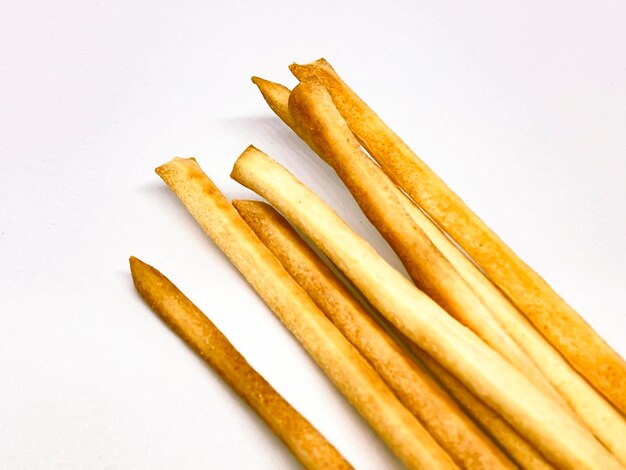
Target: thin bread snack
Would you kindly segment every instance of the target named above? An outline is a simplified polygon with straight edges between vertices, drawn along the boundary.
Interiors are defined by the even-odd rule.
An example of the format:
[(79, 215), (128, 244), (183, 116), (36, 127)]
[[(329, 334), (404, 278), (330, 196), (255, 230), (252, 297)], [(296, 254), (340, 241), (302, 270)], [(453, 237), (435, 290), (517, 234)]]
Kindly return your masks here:
[[(398, 189), (395, 193), (397, 198), (403, 205), (404, 209), (440, 252), (463, 278), (508, 334), (523, 350), (571, 408), (606, 447), (613, 452), (623, 465), (626, 465), (626, 422), (620, 413), (571, 366), (563, 357), (534, 327), (505, 296), (445, 235), (419, 208)], [(290, 90), (282, 85), (256, 77), (252, 81), (257, 85), (265, 100), (278, 117), (309, 145), (321, 158), (326, 159), (322, 152), (302, 129), (291, 115), (288, 108)]]
[(360, 142), (393, 180), (444, 230), (460, 245), (517, 307), (570, 363), (623, 413), (626, 414), (626, 362), (533, 270), (527, 265), (395, 134), (340, 78), (327, 61), (321, 59), (308, 65), (293, 65), (289, 68), (299, 80), (314, 77), (322, 81), (342, 115)]
[(411, 413), (402, 405), (380, 377), (360, 354), (322, 313), (304, 291), (291, 277), (204, 173), (194, 159), (176, 158), (155, 170), (183, 203), (205, 232), (224, 253), (282, 322), (299, 341), (325, 373), (399, 458), (410, 468), (455, 468), (455, 464)]
[(405, 197), (408, 212), (415, 221), (444, 255), (493, 314), (493, 316), (538, 367), (568, 405), (597, 438), (603, 444), (615, 455), (622, 465), (626, 465), (626, 419), (566, 361), (563, 357), (533, 326), (506, 297), (412, 202)]
[(449, 373), (435, 361), (412, 344), (412, 350), (447, 390), (458, 401), (468, 414), (474, 418), (492, 438), (502, 446), (519, 466), (526, 470), (545, 470), (555, 468), (548, 463), (538, 451), (525, 440), (505, 421), (496, 413), (475, 397), (455, 377)]
[(325, 469), (329, 468), (348, 469), (353, 468), (331, 444), (260, 375), (256, 372), (212, 322), (168, 279), (154, 268), (134, 257), (130, 257), (130, 266), (132, 277), (135, 287), (154, 312), (212, 368), (217, 372), (220, 376), (267, 424), (270, 428), (284, 443), (306, 469)]
[(441, 307), (385, 262), (366, 241), (357, 235), (339, 218), (337, 214), (284, 168), (257, 149), (250, 147), (237, 159), (231, 175), (234, 179), (263, 197), (275, 207), (297, 228), (310, 238), (381, 314), (412, 341), (458, 378), (470, 391), (504, 418), (554, 465), (572, 469), (595, 468), (612, 469), (621, 467), (612, 455), (568, 412), (532, 384), (529, 380), (489, 347), (473, 333), (448, 315)]
[(257, 201), (237, 201), (232, 203), (242, 217), (298, 283), (326, 315), (373, 366), (402, 402), (424, 425), (429, 432), (450, 455), (461, 468), (472, 469), (515, 468), (509, 460), (462, 411), (443, 389), (404, 352), (389, 335), (364, 309), (343, 284), (287, 222), (268, 204)]
[(293, 131), (319, 156), (328, 164), (325, 154), (321, 150), (304, 130), (300, 126), (296, 119), (294, 119), (289, 110), (288, 106), (291, 90), (280, 84), (255, 76), (251, 80), (258, 88), (266, 102), (272, 111)]
[(313, 78), (301, 82), (291, 93), (289, 101), (290, 114), (325, 156), (326, 160), (347, 187), (367, 217), (391, 246), (402, 262), (416, 285), (461, 323), (470, 328), (489, 345), (523, 373), (536, 385), (548, 393), (560, 398), (549, 382), (495, 319), (490, 311), (407, 212), (403, 196), (385, 173), (365, 154), (321, 82)]

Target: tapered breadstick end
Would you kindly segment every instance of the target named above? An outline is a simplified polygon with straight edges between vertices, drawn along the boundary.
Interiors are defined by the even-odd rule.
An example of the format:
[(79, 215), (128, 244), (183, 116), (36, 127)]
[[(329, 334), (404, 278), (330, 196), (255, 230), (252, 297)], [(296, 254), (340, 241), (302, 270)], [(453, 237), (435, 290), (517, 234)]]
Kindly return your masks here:
[(141, 269), (145, 263), (144, 263), (137, 258), (133, 256), (130, 256), (129, 261), (131, 272), (132, 273), (134, 273), (136, 269)]
[(270, 206), (267, 203), (260, 201), (234, 199), (231, 201), (232, 205), (236, 208), (239, 213), (243, 212), (247, 214), (258, 214), (258, 206)]
[(131, 275), (134, 285), (144, 298), (146, 298), (145, 294), (146, 290), (145, 285), (147, 280), (152, 281), (157, 279), (161, 276), (156, 269), (135, 257), (131, 256), (129, 260)]
[(287, 87), (278, 83), (267, 80), (257, 76), (251, 77), (251, 81), (259, 88), (263, 95), (265, 95), (265, 91), (275, 90), (279, 90), (282, 92), (286, 90), (289, 91)]
[(290, 93), (290, 89), (283, 85), (259, 77), (253, 76), (252, 81), (258, 88), (265, 100), (268, 104), (272, 110), (276, 112), (274, 108), (277, 103), (275, 97), (287, 95)]
[(130, 261), (131, 274), (137, 290), (156, 314), (210, 366), (214, 369), (223, 380), (242, 398), (246, 401), (288, 447), (305, 468), (315, 470), (324, 468), (335, 468), (350, 469), (350, 465), (339, 453), (318, 431), (272, 388), (270, 384), (251, 367), (245, 359), (219, 330), (170, 280), (153, 267), (131, 256)]

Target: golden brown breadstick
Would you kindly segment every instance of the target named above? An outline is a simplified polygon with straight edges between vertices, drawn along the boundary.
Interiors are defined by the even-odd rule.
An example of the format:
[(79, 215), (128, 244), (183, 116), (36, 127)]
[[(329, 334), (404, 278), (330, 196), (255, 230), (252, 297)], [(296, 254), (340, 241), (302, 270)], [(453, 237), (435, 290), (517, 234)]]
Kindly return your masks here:
[(303, 290), (291, 277), (204, 173), (194, 159), (177, 158), (157, 168), (157, 172), (180, 199), (205, 232), (226, 255), (283, 323), (289, 329), (338, 388), (406, 465), (411, 468), (455, 468), (453, 461), (415, 418), (399, 401), (379, 376), (359, 353), (324, 315)]
[(509, 460), (460, 409), (441, 387), (409, 357), (366, 311), (341, 282), (286, 221), (268, 204), (256, 201), (232, 201), (235, 207), (247, 223), (324, 313), (363, 355), (391, 388), (402, 402), (424, 425), (431, 434), (462, 468), (476, 469), (515, 468)]
[(352, 468), (339, 452), (266, 381), (255, 371), (212, 322), (167, 278), (154, 268), (134, 257), (130, 257), (130, 267), (134, 284), (141, 295), (160, 318), (219, 374), (222, 379), (239, 395), (240, 395), (286, 445), (303, 466), (309, 469)]
[(526, 470), (545, 470), (555, 468), (547, 462), (539, 452), (526, 441), (505, 421), (496, 413), (475, 397), (452, 375), (431, 358), (412, 344), (413, 351), (418, 357), (452, 395), (459, 402), (469, 415), (473, 417), (509, 454), (520, 467)]
[(367, 242), (357, 235), (338, 217), (336, 213), (285, 169), (255, 148), (249, 147), (236, 162), (231, 176), (237, 181), (261, 195), (285, 215), (288, 220), (312, 240), (350, 280), (376, 309), (410, 339), (463, 382), (470, 391), (504, 418), (554, 465), (572, 469), (595, 468), (622, 468), (613, 456), (571, 415), (533, 385), (528, 379), (492, 350), (470, 330), (462, 326), (433, 301), (383, 260)]
[(360, 142), (391, 178), (445, 230), (481, 267), (499, 288), (503, 290), (516, 306), (563, 355), (567, 360), (622, 412), (626, 414), (626, 362), (535, 272), (526, 264), (423, 162), (408, 147), (340, 78), (328, 63), (322, 59), (307, 65), (292, 65), (290, 69), (298, 79), (314, 76), (323, 82), (346, 121)]
[(289, 109), (292, 116), (320, 150), (352, 194), (364, 213), (392, 247), (403, 263), (416, 285), (459, 321), (470, 328), (489, 345), (523, 373), (537, 386), (561, 400), (545, 377), (506, 332), (450, 263), (409, 215), (403, 202), (404, 197), (389, 178), (363, 151), (321, 82), (313, 78), (301, 82), (290, 94)]
[[(605, 446), (615, 454), (622, 464), (626, 465), (626, 422), (619, 412), (580, 375), (529, 322), (491, 282), (433, 223), (422, 211), (399, 190), (396, 190), (397, 197), (413, 220), (454, 268), (459, 273), (514, 341), (518, 344), (574, 411)], [(281, 85), (254, 76), (253, 81), (258, 87), (271, 109), (319, 155), (326, 160), (324, 156), (307, 135), (299, 127), (289, 112), (288, 105), (290, 90)]]

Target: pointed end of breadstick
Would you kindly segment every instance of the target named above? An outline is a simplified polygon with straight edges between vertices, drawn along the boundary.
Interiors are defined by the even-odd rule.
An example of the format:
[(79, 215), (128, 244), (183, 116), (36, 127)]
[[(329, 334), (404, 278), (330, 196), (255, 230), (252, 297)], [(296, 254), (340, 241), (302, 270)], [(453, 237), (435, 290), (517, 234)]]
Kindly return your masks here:
[(275, 85), (279, 85), (276, 83), (256, 76), (252, 76), (251, 80), (258, 88), (263, 96), (266, 97), (266, 94), (270, 94), (270, 90), (274, 88)]
[(253, 201), (249, 200), (234, 199), (230, 202), (233, 206), (239, 213), (243, 218), (245, 214), (251, 213), (254, 209)]
[(247, 212), (248, 211), (252, 210), (254, 206), (256, 201), (250, 200), (235, 199), (231, 201), (231, 202), (235, 209), (241, 213), (243, 211)]
[(252, 77), (252, 82), (257, 86), (263, 97), (269, 106), (281, 120), (293, 129), (295, 125), (293, 119), (290, 115), (288, 109), (288, 102), (291, 91), (290, 89), (281, 84), (260, 78), (255, 76), (256, 77)]
[(278, 86), (282, 87), (283, 86), (279, 84), (263, 78), (256, 76), (252, 76), (251, 81), (258, 87), (262, 90), (276, 86)]
[(285, 86), (281, 84), (264, 79), (259, 77), (253, 76), (251, 80), (257, 86), (264, 97), (267, 101), (275, 101), (277, 97), (281, 97), (288, 96), (291, 90)]
[(138, 264), (139, 263), (143, 263), (143, 262), (134, 256), (131, 255), (129, 259), (129, 264), (130, 262), (131, 267)]
[(159, 274), (157, 270), (151, 266), (132, 255), (129, 259), (130, 271), (133, 282), (137, 290), (141, 295), (142, 297), (146, 298), (146, 285), (150, 284), (150, 280), (156, 278)]
[(242, 217), (243, 219), (247, 221), (249, 217), (261, 216), (270, 212), (274, 210), (268, 203), (262, 201), (252, 200), (246, 200), (236, 199), (232, 200), (232, 204)]
[(232, 204), (240, 215), (249, 226), (250, 224), (250, 220), (258, 218), (259, 212), (259, 208), (258, 204), (264, 204), (258, 201), (246, 200), (233, 200)]
[(155, 312), (159, 316), (169, 323), (169, 315), (166, 309), (163, 308), (163, 302), (169, 297), (182, 295), (179, 290), (167, 277), (154, 267), (131, 255), (129, 260), (131, 275), (134, 285), (140, 295)]
[(135, 278), (140, 274), (150, 269), (150, 266), (146, 263), (142, 261), (134, 256), (130, 256), (129, 261), (130, 269), (132, 277)]

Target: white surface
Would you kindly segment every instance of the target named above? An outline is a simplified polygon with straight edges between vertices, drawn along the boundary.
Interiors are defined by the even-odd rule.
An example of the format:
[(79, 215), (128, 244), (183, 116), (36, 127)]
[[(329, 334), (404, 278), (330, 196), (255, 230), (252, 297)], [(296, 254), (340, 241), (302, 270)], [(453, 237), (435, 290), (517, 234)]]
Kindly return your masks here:
[(0, 7), (0, 437), (0, 468), (268, 468), (295, 467), (293, 458), (254, 415), (145, 306), (132, 288), (126, 260), (132, 253), (165, 273), (219, 326), (249, 361), (359, 468), (396, 468), (397, 462), (206, 237), (152, 170), (175, 155), (195, 157), (228, 198), (252, 196), (227, 177), (235, 158), (250, 142), (269, 153), (322, 195), (396, 266), (398, 262), (365, 220), (336, 177), (275, 119), (248, 78), (253, 74), (295, 85), (286, 67), (292, 61), (307, 62), (324, 55), (364, 99), (527, 261), (541, 273), (622, 355), (626, 354), (626, 238), (626, 4), (622, 2), (505, 2), (399, 2), (383, 8), (383, 2), (247, 2), (64, 2), (4, 1)]

